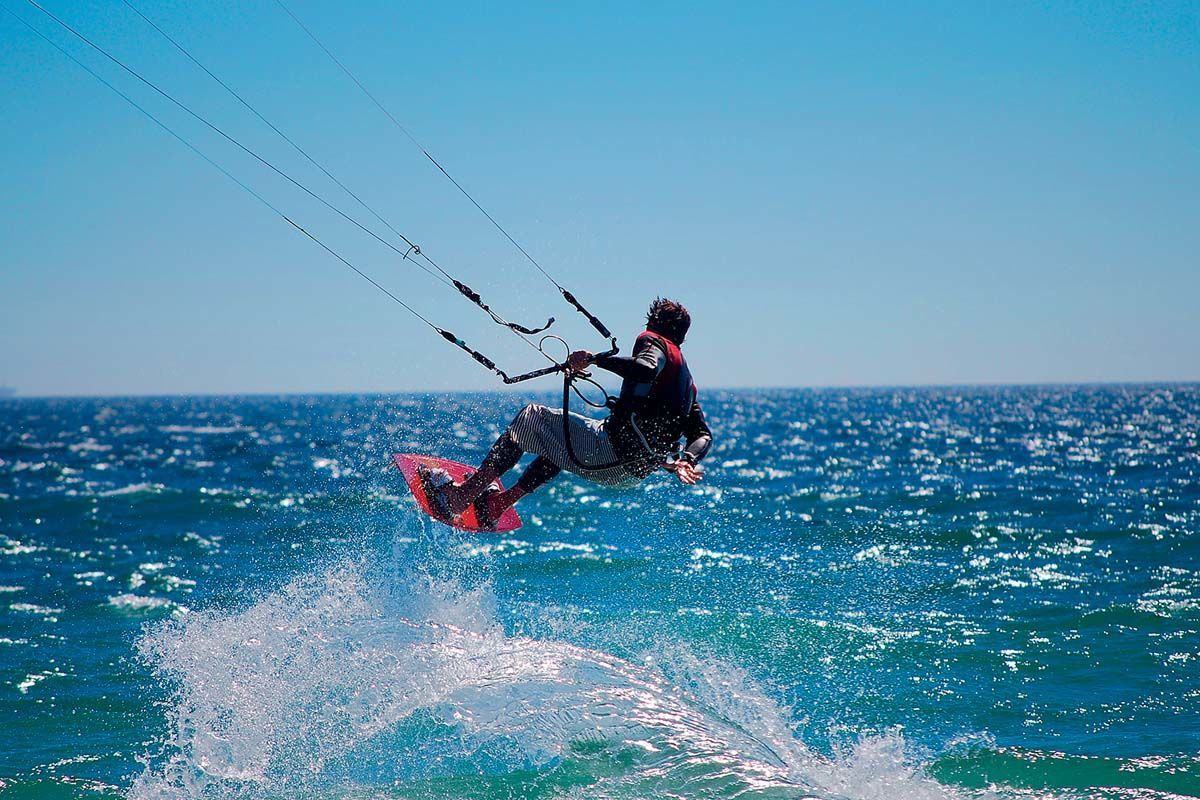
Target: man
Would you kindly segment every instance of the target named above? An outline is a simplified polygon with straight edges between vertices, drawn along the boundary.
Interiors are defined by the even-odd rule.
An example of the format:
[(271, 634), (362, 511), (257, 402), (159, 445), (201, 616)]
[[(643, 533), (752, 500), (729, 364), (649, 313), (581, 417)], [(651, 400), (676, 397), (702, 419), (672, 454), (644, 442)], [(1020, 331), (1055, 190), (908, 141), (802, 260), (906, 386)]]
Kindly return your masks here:
[[(434, 507), (446, 517), (458, 516), (474, 505), (481, 527), (492, 527), (503, 511), (566, 469), (593, 482), (614, 486), (634, 485), (661, 467), (671, 470), (683, 484), (693, 485), (703, 477), (697, 466), (712, 445), (711, 433), (696, 397), (696, 387), (680, 348), (690, 327), (690, 316), (684, 305), (659, 297), (649, 308), (646, 331), (638, 336), (631, 357), (597, 356), (582, 350), (570, 354), (566, 369), (577, 374), (593, 364), (623, 378), (619, 397), (608, 418), (602, 421), (571, 413), (564, 422), (563, 411), (536, 404), (527, 404), (493, 446), (477, 471), (460, 484), (454, 484), (443, 470), (426, 471), (422, 476)], [(502, 492), (493, 484), (527, 452), (537, 456), (514, 486)], [(683, 436), (686, 448), (673, 461), (667, 461)]]

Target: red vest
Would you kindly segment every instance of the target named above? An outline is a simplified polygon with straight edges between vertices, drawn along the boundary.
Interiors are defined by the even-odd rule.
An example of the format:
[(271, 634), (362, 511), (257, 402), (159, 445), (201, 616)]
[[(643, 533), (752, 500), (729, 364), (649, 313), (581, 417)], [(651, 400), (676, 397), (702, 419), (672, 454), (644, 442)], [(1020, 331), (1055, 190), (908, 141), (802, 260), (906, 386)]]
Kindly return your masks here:
[(656, 406), (685, 418), (690, 412), (695, 395), (695, 388), (690, 372), (678, 345), (665, 336), (647, 329), (637, 337), (638, 341), (648, 338), (661, 345), (666, 352), (667, 363), (655, 380), (647, 400), (647, 405)]

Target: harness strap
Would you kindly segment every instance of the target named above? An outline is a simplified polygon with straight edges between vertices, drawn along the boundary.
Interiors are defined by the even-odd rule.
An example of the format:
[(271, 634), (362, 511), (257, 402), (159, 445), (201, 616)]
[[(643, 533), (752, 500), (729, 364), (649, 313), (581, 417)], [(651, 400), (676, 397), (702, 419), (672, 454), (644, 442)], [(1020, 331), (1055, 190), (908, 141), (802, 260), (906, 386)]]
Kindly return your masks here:
[(619, 459), (607, 464), (591, 465), (583, 463), (578, 457), (573, 447), (570, 422), (570, 397), (575, 376), (569, 372), (565, 372), (563, 393), (562, 416), (563, 433), (565, 448), (570, 459), (577, 468), (587, 471), (594, 471), (608, 469), (623, 466), (625, 462)]

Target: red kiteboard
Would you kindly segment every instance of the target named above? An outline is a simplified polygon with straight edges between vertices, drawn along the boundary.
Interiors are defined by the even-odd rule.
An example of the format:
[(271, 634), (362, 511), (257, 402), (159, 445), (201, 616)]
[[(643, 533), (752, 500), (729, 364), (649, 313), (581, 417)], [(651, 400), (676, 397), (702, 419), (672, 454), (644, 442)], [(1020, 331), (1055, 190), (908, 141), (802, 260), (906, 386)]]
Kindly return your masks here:
[(457, 518), (448, 518), (438, 513), (431, 505), (426, 492), (426, 488), (418, 472), (418, 467), (424, 467), (428, 469), (440, 468), (446, 470), (456, 482), (460, 482), (469, 474), (474, 472), (475, 468), (452, 460), (415, 454), (393, 454), (393, 461), (402, 472), (420, 510), (434, 519), (457, 529), (470, 532), (490, 533), (508, 532), (522, 527), (522, 521), (514, 509), (510, 507), (504, 511), (493, 528), (480, 527), (476, 518), (474, 509), (470, 508)]

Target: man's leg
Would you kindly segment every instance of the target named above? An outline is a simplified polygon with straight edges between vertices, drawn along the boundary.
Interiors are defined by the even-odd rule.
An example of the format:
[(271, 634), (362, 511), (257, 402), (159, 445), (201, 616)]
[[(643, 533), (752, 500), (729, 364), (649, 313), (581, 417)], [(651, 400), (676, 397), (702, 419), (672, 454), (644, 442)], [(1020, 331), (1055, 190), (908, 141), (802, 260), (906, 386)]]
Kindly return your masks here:
[(460, 484), (450, 484), (441, 489), (449, 512), (453, 515), (458, 515), (465, 511), (483, 491), (518, 462), (524, 452), (516, 442), (509, 431), (505, 431), (496, 441), (476, 472)]
[(504, 511), (526, 495), (531, 493), (561, 473), (561, 468), (544, 457), (539, 456), (529, 465), (515, 484), (507, 490), (495, 494), (488, 498), (486, 513), (487, 518), (493, 521), (499, 518)]

